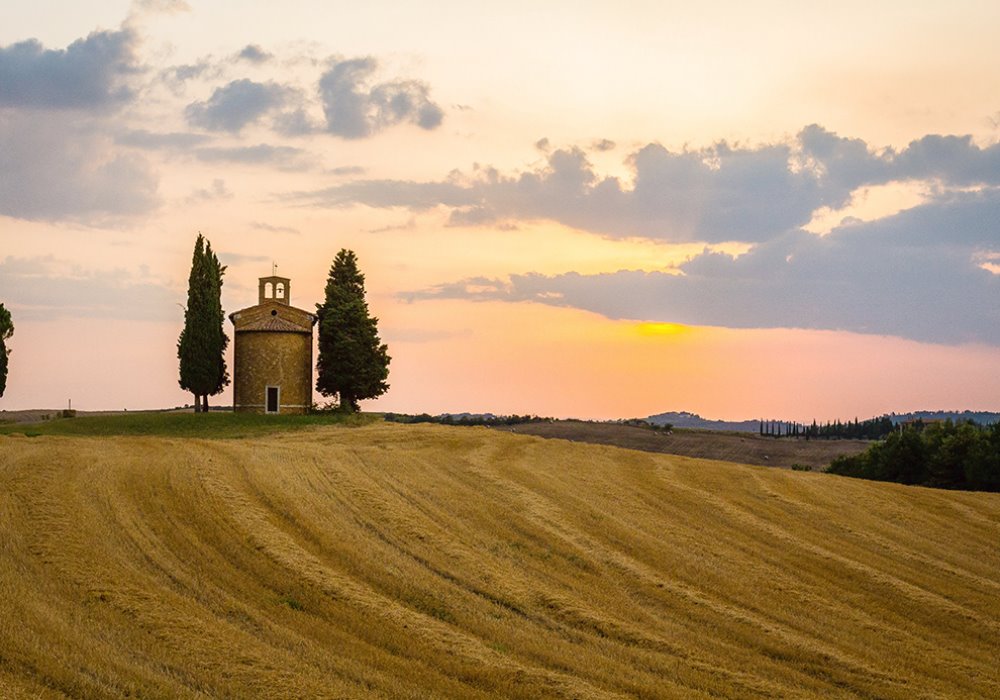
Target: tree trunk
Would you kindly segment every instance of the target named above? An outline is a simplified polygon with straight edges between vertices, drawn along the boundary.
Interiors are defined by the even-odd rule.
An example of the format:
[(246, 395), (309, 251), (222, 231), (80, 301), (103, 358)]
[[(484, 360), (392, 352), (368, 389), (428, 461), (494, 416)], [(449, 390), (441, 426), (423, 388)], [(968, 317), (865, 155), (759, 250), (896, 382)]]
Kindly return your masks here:
[(208, 396), (209, 395), (205, 394), (202, 397), (203, 403), (202, 408), (202, 412), (208, 413), (209, 411)]
[(200, 398), (198, 394), (194, 392), (194, 412), (196, 413), (201, 412), (201, 407)]
[(346, 412), (353, 413), (359, 411), (359, 406), (357, 400), (353, 397), (340, 391), (340, 409)]

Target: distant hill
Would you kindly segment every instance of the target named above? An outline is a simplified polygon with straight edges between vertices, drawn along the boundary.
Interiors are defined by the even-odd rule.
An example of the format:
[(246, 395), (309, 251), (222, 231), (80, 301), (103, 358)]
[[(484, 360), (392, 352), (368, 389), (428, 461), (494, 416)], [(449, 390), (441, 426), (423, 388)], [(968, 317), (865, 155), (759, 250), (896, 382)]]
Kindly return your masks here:
[(667, 412), (650, 416), (645, 419), (649, 422), (659, 425), (668, 423), (679, 428), (686, 428), (758, 433), (759, 427), (759, 420), (734, 421), (712, 420), (703, 418), (697, 414), (681, 411), (683, 412)]
[(919, 411), (902, 414), (888, 414), (894, 423), (901, 423), (914, 420), (951, 420), (957, 422), (972, 421), (983, 425), (995, 423), (1000, 421), (1000, 413), (994, 412), (977, 412), (967, 410), (963, 411)]
[[(758, 419), (739, 421), (727, 421), (706, 419), (697, 414), (681, 411), (683, 412), (667, 412), (649, 416), (644, 420), (659, 425), (669, 423), (676, 427), (687, 428), (744, 432), (759, 432), (759, 423)], [(977, 412), (965, 410), (966, 411), (918, 411), (900, 414), (894, 413), (888, 414), (892, 421), (897, 424), (915, 420), (952, 420), (957, 422), (972, 421), (984, 425), (1000, 421), (1000, 412)]]
[(759, 436), (756, 429), (751, 433), (735, 433), (718, 430), (674, 429), (668, 433), (638, 426), (611, 422), (591, 422), (567, 420), (557, 420), (520, 424), (512, 429), (518, 433), (581, 442), (614, 446), (650, 452), (757, 465), (789, 468), (793, 467), (820, 470), (828, 466), (837, 457), (860, 454), (870, 447), (870, 441), (848, 439), (829, 440), (779, 439)]

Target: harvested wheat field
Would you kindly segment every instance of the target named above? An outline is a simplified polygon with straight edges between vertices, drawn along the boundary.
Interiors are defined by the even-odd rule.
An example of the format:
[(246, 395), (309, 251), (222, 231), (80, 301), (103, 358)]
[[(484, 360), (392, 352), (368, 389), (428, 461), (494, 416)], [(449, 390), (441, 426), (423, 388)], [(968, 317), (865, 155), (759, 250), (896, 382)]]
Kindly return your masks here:
[(999, 697), (1000, 688), (1000, 495), (940, 491), (533, 438), (483, 429), (378, 424), (359, 428), (331, 427), (243, 439), (0, 437), (0, 697), (649, 697)]

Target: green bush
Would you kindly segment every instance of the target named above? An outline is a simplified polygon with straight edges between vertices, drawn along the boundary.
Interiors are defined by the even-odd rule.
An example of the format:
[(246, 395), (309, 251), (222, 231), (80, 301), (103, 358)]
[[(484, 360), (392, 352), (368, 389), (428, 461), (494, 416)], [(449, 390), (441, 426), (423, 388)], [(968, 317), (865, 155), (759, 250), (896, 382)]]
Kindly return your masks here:
[(955, 424), (951, 420), (922, 426), (900, 428), (862, 454), (835, 459), (826, 471), (830, 473), (868, 479), (964, 490), (1000, 491), (1000, 423), (985, 427), (970, 423)]

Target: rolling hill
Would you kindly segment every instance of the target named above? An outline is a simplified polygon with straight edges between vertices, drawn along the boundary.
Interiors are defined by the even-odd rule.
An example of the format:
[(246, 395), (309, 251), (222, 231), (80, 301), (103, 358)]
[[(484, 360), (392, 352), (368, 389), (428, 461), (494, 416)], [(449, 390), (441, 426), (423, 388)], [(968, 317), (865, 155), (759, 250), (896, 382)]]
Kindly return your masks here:
[(376, 424), (357, 428), (323, 427), (236, 440), (159, 437), (0, 437), (0, 697), (525, 697), (1000, 697), (1000, 495), (930, 490), (535, 438), (479, 428)]
[(558, 420), (519, 424), (513, 430), (521, 434), (614, 446), (651, 452), (766, 466), (789, 467), (796, 465), (814, 470), (824, 470), (836, 457), (858, 454), (868, 449), (872, 442), (860, 440), (827, 440), (777, 439), (753, 434), (701, 429), (675, 429), (667, 433), (621, 423)]

